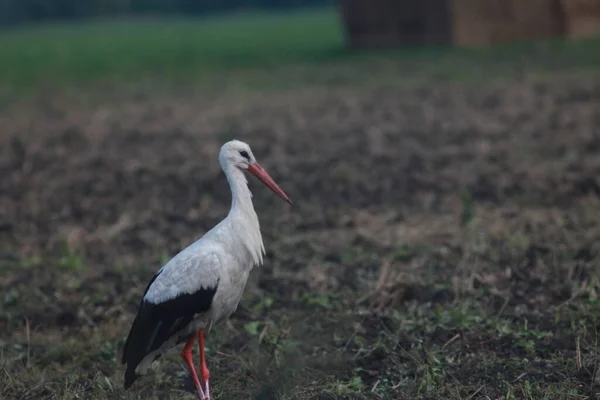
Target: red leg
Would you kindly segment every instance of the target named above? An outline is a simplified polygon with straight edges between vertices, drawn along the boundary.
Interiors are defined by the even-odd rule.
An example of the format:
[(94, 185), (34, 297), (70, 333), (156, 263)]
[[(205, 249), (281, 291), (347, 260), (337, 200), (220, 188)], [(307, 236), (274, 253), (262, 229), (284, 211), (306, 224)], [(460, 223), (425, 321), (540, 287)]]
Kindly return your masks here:
[(201, 399), (206, 398), (203, 391), (197, 374), (194, 367), (192, 359), (191, 349), (194, 343), (194, 336), (192, 335), (188, 340), (182, 351), (181, 355), (185, 362), (187, 366), (194, 381), (194, 383), (199, 393)]
[(204, 334), (203, 329), (199, 329), (198, 334), (198, 340), (200, 355), (201, 364), (200, 365), (200, 370), (203, 386), (205, 390), (206, 400), (210, 399), (209, 387), (209, 383), (210, 373), (207, 367), (205, 357), (204, 338)]

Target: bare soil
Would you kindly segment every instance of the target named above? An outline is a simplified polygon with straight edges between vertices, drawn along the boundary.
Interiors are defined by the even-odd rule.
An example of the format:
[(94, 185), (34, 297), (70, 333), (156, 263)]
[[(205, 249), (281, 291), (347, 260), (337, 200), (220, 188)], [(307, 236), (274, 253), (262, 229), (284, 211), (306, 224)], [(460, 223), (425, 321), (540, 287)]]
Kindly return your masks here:
[(56, 99), (42, 100), (28, 108), (0, 114), (0, 393), (2, 399), (144, 399), (195, 398), (176, 350), (126, 392), (122, 388), (121, 349), (146, 283), (163, 262), (200, 236), (226, 215), (231, 197), (216, 157), (221, 143), (234, 137), (248, 142), (261, 163), (295, 201), (292, 208), (249, 177), (267, 251), (265, 266), (254, 270), (241, 306), (228, 323), (214, 328), (208, 338), (208, 353), (215, 399), (592, 399), (597, 397), (600, 269), (600, 84), (593, 78), (561, 78), (536, 82), (512, 81), (477, 86), (446, 83), (262, 95), (239, 98), (205, 98), (193, 92), (160, 96), (138, 95), (90, 106)]

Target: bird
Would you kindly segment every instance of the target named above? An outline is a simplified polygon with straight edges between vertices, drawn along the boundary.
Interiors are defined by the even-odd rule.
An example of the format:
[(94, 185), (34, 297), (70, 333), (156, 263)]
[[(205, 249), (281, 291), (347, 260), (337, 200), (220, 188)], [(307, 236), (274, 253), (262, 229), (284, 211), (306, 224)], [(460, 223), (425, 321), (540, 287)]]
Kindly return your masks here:
[[(232, 140), (223, 144), (219, 153), (218, 160), (231, 189), (231, 207), (226, 217), (197, 240), (189, 245), (164, 264), (150, 280), (144, 292), (123, 348), (121, 364), (126, 364), (123, 387), (127, 390), (140, 376), (146, 374), (151, 364), (172, 348), (185, 342), (181, 355), (193, 380), (200, 399), (210, 400), (209, 371), (205, 360), (204, 335), (209, 333), (213, 326), (227, 319), (237, 308), (245, 288), (250, 271), (256, 266), (262, 265), (265, 251), (258, 217), (254, 209), (252, 198), (245, 172), (250, 173), (289, 204), (293, 204), (288, 196), (257, 161), (249, 145), (239, 140)], [(200, 379), (194, 367), (191, 351), (197, 337), (200, 360)]]

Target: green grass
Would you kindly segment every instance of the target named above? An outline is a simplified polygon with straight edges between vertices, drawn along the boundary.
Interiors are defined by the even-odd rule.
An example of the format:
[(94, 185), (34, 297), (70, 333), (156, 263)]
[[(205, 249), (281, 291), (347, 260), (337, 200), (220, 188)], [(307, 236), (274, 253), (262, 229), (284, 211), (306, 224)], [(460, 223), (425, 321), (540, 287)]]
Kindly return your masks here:
[(488, 80), (492, 77), (520, 75), (526, 63), (528, 73), (561, 70), (590, 70), (600, 66), (600, 37), (574, 41), (555, 40), (497, 46), (487, 49), (415, 48), (399, 50), (369, 52), (351, 51), (346, 47), (339, 13), (333, 7), (285, 13), (244, 13), (200, 19), (184, 19), (178, 18), (135, 20), (130, 19), (20, 27), (0, 33), (0, 92), (19, 93), (30, 91), (67, 89), (89, 84), (135, 85), (139, 81), (156, 89), (160, 84), (201, 84), (204, 89), (212, 86), (251, 90), (304, 88), (308, 83), (318, 86), (394, 83), (421, 79)]
[(318, 59), (342, 47), (343, 39), (337, 14), (333, 8), (284, 14), (266, 14), (248, 13), (230, 16), (194, 20), (189, 19), (139, 20), (105, 21), (64, 25), (50, 25), (4, 32), (0, 37), (0, 84), (26, 86), (49, 82), (80, 82), (99, 78), (128, 79), (150, 74), (158, 74), (174, 77), (182, 75), (201, 75), (206, 72), (227, 69), (270, 66), (290, 62)]

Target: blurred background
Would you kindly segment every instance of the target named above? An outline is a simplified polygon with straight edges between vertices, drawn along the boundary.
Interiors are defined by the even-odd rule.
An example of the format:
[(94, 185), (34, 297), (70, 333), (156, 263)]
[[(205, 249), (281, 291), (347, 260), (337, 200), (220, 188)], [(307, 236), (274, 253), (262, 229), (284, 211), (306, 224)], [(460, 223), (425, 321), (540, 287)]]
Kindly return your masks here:
[(121, 350), (146, 284), (160, 266), (222, 219), (230, 206), (229, 188), (216, 159), (221, 145), (234, 137), (248, 142), (261, 163), (295, 202), (292, 208), (249, 178), (267, 252), (264, 266), (253, 271), (240, 307), (228, 322), (214, 328), (206, 344), (215, 399), (587, 399), (598, 395), (598, 355), (600, 204), (600, 2), (596, 0), (532, 0), (527, 2), (486, 0), (109, 0), (3, 0), (0, 6), (0, 395), (7, 399), (169, 399), (194, 398), (193, 387), (176, 350), (156, 363), (152, 371), (126, 392), (122, 388)]

